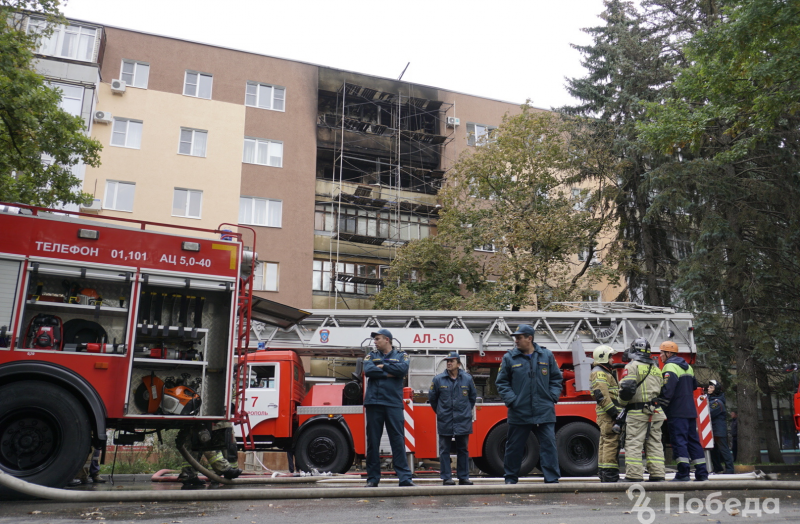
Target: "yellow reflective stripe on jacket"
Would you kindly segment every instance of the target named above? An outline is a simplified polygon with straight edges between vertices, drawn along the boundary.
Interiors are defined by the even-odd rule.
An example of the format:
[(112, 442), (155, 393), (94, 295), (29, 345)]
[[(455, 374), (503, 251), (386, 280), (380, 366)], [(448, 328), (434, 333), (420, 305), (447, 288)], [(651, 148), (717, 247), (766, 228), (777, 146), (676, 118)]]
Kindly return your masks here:
[(691, 366), (690, 366), (685, 370), (679, 365), (675, 363), (668, 363), (663, 366), (662, 373), (670, 372), (675, 374), (679, 378), (684, 375), (694, 376), (693, 370)]

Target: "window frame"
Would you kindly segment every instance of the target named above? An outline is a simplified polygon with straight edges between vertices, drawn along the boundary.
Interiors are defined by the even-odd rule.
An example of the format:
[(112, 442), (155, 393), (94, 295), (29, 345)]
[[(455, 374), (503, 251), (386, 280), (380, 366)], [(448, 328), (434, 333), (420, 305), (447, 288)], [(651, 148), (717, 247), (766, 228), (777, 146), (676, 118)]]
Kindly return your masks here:
[[(125, 82), (127, 87), (131, 87), (144, 90), (148, 89), (149, 79), (149, 73), (150, 65), (149, 63), (131, 59), (125, 59), (121, 59), (120, 74), (120, 79)], [(133, 80), (135, 83), (137, 76), (137, 70), (138, 66), (147, 66), (147, 78), (144, 83), (144, 86), (138, 86), (132, 83), (128, 83), (124, 78), (125, 73), (124, 71), (124, 67), (126, 63), (133, 64), (134, 67), (132, 75)]]
[[(71, 84), (63, 82), (47, 81), (47, 85), (52, 89), (56, 90), (56, 89), (60, 90), (61, 95), (61, 99), (59, 103), (60, 108), (71, 115), (80, 117), (83, 113), (83, 106), (86, 87), (79, 85)], [(77, 114), (75, 114), (67, 110), (63, 105), (65, 98), (71, 100), (80, 100), (80, 109)], [(70, 88), (80, 89), (81, 93), (80, 98), (70, 97), (65, 97), (66, 92), (63, 88), (65, 87)]]
[[(283, 168), (284, 148), (284, 142), (279, 140), (260, 138), (245, 136), (243, 144), (243, 151), (242, 162), (248, 164), (270, 167), (277, 168)], [(272, 165), (269, 163), (271, 146), (273, 144), (280, 144), (280, 165)], [(268, 147), (267, 154), (267, 163), (260, 163), (256, 161), (258, 158), (258, 149), (260, 144), (264, 144)], [(253, 161), (251, 162), (246, 160), (246, 150), (248, 141), (252, 141), (254, 143), (253, 154)]]
[[(179, 145), (177, 153), (183, 156), (189, 156), (199, 158), (206, 158), (207, 154), (208, 138), (208, 131), (194, 128), (185, 127), (181, 126), (179, 132)], [(194, 154), (196, 132), (205, 134), (205, 143), (204, 143), (202, 155), (198, 155)], [(182, 136), (184, 131), (192, 131), (192, 138), (190, 142), (190, 153), (185, 153), (181, 152), (181, 144), (183, 144)]]
[[(135, 191), (136, 183), (132, 182), (109, 179), (106, 179), (104, 195), (102, 207), (105, 210), (121, 212), (127, 212), (132, 213), (135, 202)], [(120, 209), (116, 207), (117, 199), (119, 194), (118, 189), (118, 184), (121, 184), (133, 186), (133, 197), (131, 203), (131, 209)], [(109, 188), (112, 183), (115, 184), (114, 195), (114, 203), (115, 207), (111, 207), (107, 204), (109, 200), (108, 196)]]
[[(112, 121), (111, 136), (109, 143), (109, 145), (116, 147), (139, 150), (141, 149), (141, 141), (143, 134), (143, 121), (134, 119), (114, 116)], [(130, 133), (130, 122), (141, 124), (141, 132), (139, 136), (139, 144), (135, 147), (128, 144)], [(126, 122), (125, 135), (125, 145), (116, 144), (113, 142), (114, 138), (115, 128), (117, 122)]]
[[(58, 24), (54, 25), (52, 33), (48, 40), (53, 45), (53, 53), (47, 53), (42, 51), (44, 41), (39, 41), (34, 53), (44, 56), (49, 56), (82, 62), (95, 63), (95, 52), (98, 40), (98, 35), (101, 31), (101, 28), (82, 24), (75, 24), (68, 20), (66, 24)], [(75, 56), (64, 55), (59, 50), (63, 48), (64, 38), (68, 27), (78, 28), (77, 38), (75, 44)], [(80, 41), (82, 34), (79, 29), (86, 29), (94, 31), (94, 37), (92, 45), (90, 47), (90, 54), (89, 58), (80, 58), (77, 56), (80, 48)], [(49, 24), (43, 19), (35, 17), (28, 17), (27, 28), (27, 34), (35, 33), (41, 35), (43, 30), (47, 28)]]
[[(209, 73), (206, 73), (194, 70), (189, 70), (185, 70), (182, 94), (185, 96), (187, 96), (200, 99), (211, 100), (213, 99), (213, 74)], [(200, 96), (200, 78), (205, 75), (211, 79), (211, 83), (209, 91), (209, 95), (207, 98)], [(190, 74), (194, 74), (198, 75), (197, 82), (195, 85), (196, 89), (194, 95), (186, 93), (186, 91), (188, 76)]]
[[(282, 221), (283, 201), (280, 199), (274, 199), (262, 197), (246, 196), (240, 196), (240, 203), (238, 224), (261, 227), (282, 228)], [(242, 199), (249, 199), (251, 207), (250, 211), (251, 217), (255, 217), (255, 205), (256, 201), (265, 201), (266, 203), (265, 213), (264, 214), (267, 219), (267, 224), (262, 224), (256, 223), (252, 221), (248, 222), (242, 221)], [(271, 215), (270, 208), (271, 202), (275, 202), (280, 203), (279, 224), (277, 225), (268, 225), (269, 219)]]
[[(476, 122), (467, 122), (466, 132), (467, 132), (467, 146), (478, 147), (483, 146), (494, 142), (493, 133), (499, 127), (485, 124), (481, 124)], [(476, 127), (486, 128), (486, 141), (479, 143), (478, 140), (479, 136), (476, 131)], [(470, 126), (472, 127), (472, 131), (470, 133)]]
[[(172, 205), (171, 216), (179, 218), (197, 219), (198, 220), (202, 219), (203, 190), (200, 190), (178, 187), (173, 187), (173, 201)], [(187, 191), (187, 196), (184, 210), (185, 214), (181, 215), (175, 214), (175, 197), (177, 191)], [(199, 194), (200, 201), (199, 206), (199, 216), (192, 216), (188, 214), (189, 212), (192, 193)]]
[[(245, 100), (245, 106), (273, 111), (282, 112), (286, 112), (286, 87), (272, 84), (254, 81), (246, 81)], [(271, 87), (271, 92), (270, 107), (266, 107), (259, 105), (260, 99), (260, 87)], [(283, 109), (275, 109), (275, 89), (279, 89), (283, 91)], [(248, 96), (256, 96), (255, 105), (248, 104)], [(254, 95), (250, 95), (247, 91), (250, 86), (256, 86), (256, 91)]]
[[(267, 261), (259, 261), (256, 267), (259, 268), (254, 271), (253, 280), (253, 288), (258, 291), (279, 292), (280, 288), (280, 263)], [(274, 266), (274, 289), (267, 288), (268, 280), (267, 281), (268, 271), (268, 266)], [(256, 286), (256, 278), (260, 279), (260, 286)]]

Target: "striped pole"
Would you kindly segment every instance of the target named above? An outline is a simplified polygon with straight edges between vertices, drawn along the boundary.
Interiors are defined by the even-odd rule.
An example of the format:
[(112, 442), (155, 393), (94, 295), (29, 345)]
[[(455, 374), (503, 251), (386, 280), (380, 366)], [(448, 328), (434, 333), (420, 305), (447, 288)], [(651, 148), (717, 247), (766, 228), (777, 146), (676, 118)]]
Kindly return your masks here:
[(414, 416), (414, 409), (413, 400), (410, 395), (412, 391), (411, 388), (404, 388), (404, 415), (404, 430), (405, 448), (407, 453), (415, 453), (415, 448)]
[(697, 421), (698, 432), (701, 445), (705, 449), (710, 449), (714, 448), (714, 442), (708, 402), (706, 395), (702, 394), (702, 389), (695, 390), (695, 399), (698, 416)]

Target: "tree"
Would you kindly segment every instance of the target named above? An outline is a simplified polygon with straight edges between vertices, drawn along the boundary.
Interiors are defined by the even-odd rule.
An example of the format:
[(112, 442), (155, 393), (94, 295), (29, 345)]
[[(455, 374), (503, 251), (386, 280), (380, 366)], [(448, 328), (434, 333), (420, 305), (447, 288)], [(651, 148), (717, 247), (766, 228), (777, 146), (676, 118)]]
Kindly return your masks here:
[(58, 0), (0, 0), (0, 55), (0, 200), (43, 206), (88, 202), (89, 196), (80, 190), (80, 180), (72, 174), (71, 168), (80, 163), (98, 167), (101, 144), (85, 134), (84, 123), (81, 118), (72, 116), (59, 107), (61, 97), (60, 92), (48, 86), (43, 76), (33, 71), (34, 53), (40, 35), (26, 33), (23, 11), (32, 11), (46, 17), (50, 23), (59, 23)]
[[(800, 177), (800, 3), (777, 0), (737, 0), (722, 8), (719, 22), (694, 35), (684, 50), (691, 63), (674, 82), (674, 97), (648, 106), (649, 122), (640, 123), (639, 130), (644, 142), (677, 160), (658, 167), (651, 176), (657, 192), (656, 205), (684, 215), (692, 225), (693, 250), (679, 267), (679, 284), (687, 301), (699, 310), (697, 325), (698, 341), (723, 353), (722, 359), (736, 360), (736, 375), (731, 379), (736, 387), (740, 421), (739, 457), (746, 462), (759, 461), (757, 396), (770, 392), (770, 374), (798, 356), (800, 336), (795, 323), (800, 311)], [(764, 431), (771, 460), (781, 460), (769, 402), (762, 409)]]
[[(607, 144), (600, 145), (595, 139), (571, 140), (584, 121), (535, 110), (526, 104), (519, 115), (507, 117), (491, 137), (474, 150), (463, 155), (448, 174), (447, 184), (440, 193), (443, 205), (436, 237), (411, 243), (399, 253), (392, 265), (388, 286), (377, 296), (376, 307), (396, 307), (450, 309), (495, 309), (533, 307), (543, 308), (553, 301), (580, 300), (601, 282), (617, 283), (619, 277), (614, 263), (594, 264), (598, 252), (603, 251), (606, 259), (613, 260), (617, 253), (617, 245), (606, 241), (612, 226), (607, 208), (601, 207), (603, 187), (592, 193), (578, 189), (574, 195), (568, 179), (580, 169), (608, 170)], [(416, 281), (409, 282), (407, 277), (416, 270)]]
[[(621, 261), (621, 269), (627, 277), (628, 289), (619, 298), (640, 301), (652, 305), (670, 305), (673, 300), (674, 267), (680, 255), (673, 249), (680, 237), (670, 215), (652, 211), (652, 188), (648, 181), (648, 173), (666, 159), (641, 148), (635, 126), (645, 110), (641, 102), (657, 100), (663, 96), (675, 74), (675, 61), (667, 51), (671, 34), (648, 26), (631, 1), (605, 0), (605, 10), (600, 16), (606, 25), (584, 29), (594, 40), (589, 46), (573, 46), (583, 54), (582, 64), (587, 71), (586, 77), (567, 79), (567, 91), (582, 103), (575, 106), (561, 108), (562, 113), (593, 118), (596, 127), (614, 135), (612, 143), (613, 152), (620, 159), (618, 176), (620, 192), (608, 195), (615, 199), (607, 204), (613, 207), (619, 226), (616, 239), (630, 248), (630, 257)], [(594, 174), (588, 173), (589, 182), (593, 181)]]

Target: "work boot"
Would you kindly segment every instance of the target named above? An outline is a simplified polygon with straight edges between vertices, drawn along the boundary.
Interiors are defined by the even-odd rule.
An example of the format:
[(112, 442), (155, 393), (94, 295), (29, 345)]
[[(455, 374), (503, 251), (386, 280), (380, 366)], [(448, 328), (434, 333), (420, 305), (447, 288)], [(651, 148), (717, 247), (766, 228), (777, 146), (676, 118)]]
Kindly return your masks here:
[(205, 485), (205, 481), (201, 480), (196, 474), (194, 475), (188, 476), (182, 479), (179, 478), (184, 485), (185, 486), (201, 486)]
[(443, 480), (443, 485), (448, 486), (453, 486), (456, 484), (454, 480), (452, 479), (447, 479)]
[(71, 480), (67, 483), (66, 487), (76, 487), (81, 485), (82, 483), (80, 479), (76, 478)]
[(606, 468), (605, 475), (605, 479), (603, 482), (615, 483), (619, 481), (619, 470), (615, 468)]
[(229, 467), (229, 468), (222, 472), (222, 476), (227, 479), (230, 480), (235, 479), (241, 475), (242, 471), (241, 469), (237, 468)]
[(459, 481), (459, 485), (472, 485), (474, 484), (471, 480), (467, 479), (460, 479)]
[(606, 482), (606, 478), (607, 474), (606, 472), (606, 468), (598, 468), (598, 472), (597, 470), (598, 477), (601, 482)]
[(92, 481), (96, 484), (105, 483), (107, 482), (107, 480), (99, 475), (100, 474), (95, 474), (91, 476)]
[(647, 482), (661, 482), (665, 481), (665, 477), (655, 476), (650, 476)]

